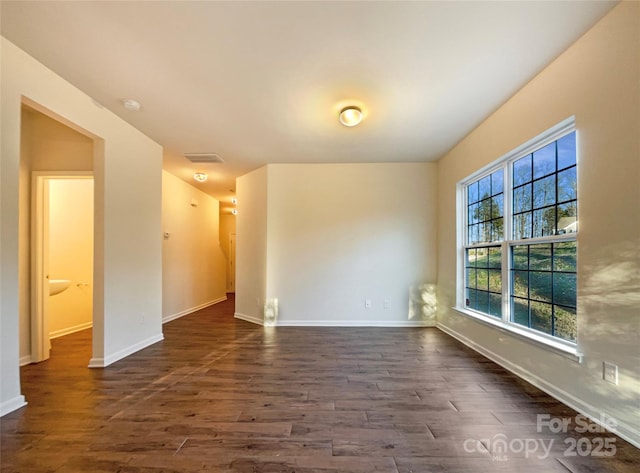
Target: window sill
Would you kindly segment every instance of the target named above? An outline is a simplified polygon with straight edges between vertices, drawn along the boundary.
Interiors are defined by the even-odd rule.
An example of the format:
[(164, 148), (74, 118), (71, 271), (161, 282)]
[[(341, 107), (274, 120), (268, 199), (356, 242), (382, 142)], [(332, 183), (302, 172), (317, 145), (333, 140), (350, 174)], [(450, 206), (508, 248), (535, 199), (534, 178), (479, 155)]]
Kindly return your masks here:
[(584, 354), (579, 353), (576, 346), (549, 339), (543, 336), (539, 336), (531, 331), (522, 329), (514, 325), (505, 323), (501, 320), (472, 311), (464, 308), (452, 307), (453, 310), (478, 322), (492, 327), (533, 345), (564, 357), (576, 363), (582, 363)]

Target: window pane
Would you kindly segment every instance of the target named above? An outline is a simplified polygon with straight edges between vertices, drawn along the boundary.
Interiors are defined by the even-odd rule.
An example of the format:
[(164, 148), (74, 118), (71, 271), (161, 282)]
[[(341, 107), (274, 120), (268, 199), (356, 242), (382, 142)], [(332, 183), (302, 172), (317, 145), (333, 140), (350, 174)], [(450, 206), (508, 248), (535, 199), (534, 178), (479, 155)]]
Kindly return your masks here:
[(552, 303), (552, 276), (550, 272), (538, 272), (532, 271), (529, 275), (529, 286), (530, 298), (540, 301)]
[(532, 216), (531, 212), (520, 214), (514, 216), (514, 233), (513, 238), (517, 240), (520, 239), (530, 238), (532, 233), (532, 224), (531, 220)]
[(469, 210), (468, 215), (468, 223), (470, 224), (474, 224), (478, 222), (479, 220), (478, 216), (479, 214), (479, 205), (477, 204), (471, 204), (473, 205), (469, 205), (468, 210)]
[(487, 198), (491, 196), (491, 176), (487, 176), (485, 177), (479, 181), (479, 193), (478, 198), (481, 200)]
[(501, 257), (502, 251), (500, 247), (490, 247), (488, 254), (488, 267), (493, 268), (501, 268), (502, 264)]
[(550, 176), (533, 182), (533, 208), (539, 208), (554, 204), (556, 203), (555, 174)]
[(529, 327), (529, 312), (528, 301), (525, 299), (513, 298), (512, 311), (512, 321), (514, 322)]
[(533, 153), (533, 165), (534, 179), (556, 172), (556, 146), (555, 142), (553, 142)]
[(554, 318), (555, 331), (555, 335), (566, 340), (574, 342), (576, 341), (577, 333), (577, 318), (575, 309), (556, 306), (554, 306), (555, 320)]
[(500, 217), (504, 215), (504, 198), (503, 194), (492, 197), (492, 207), (491, 214), (492, 218)]
[(491, 189), (494, 196), (498, 194), (503, 193), (503, 170), (501, 169), (491, 174)]
[(476, 253), (477, 249), (467, 249), (467, 257), (466, 266), (469, 267), (475, 267), (476, 265), (476, 257), (477, 259)]
[(562, 243), (553, 244), (553, 253), (554, 271), (565, 271), (576, 272), (576, 242), (564, 242)]
[(489, 314), (494, 316), (501, 317), (502, 315), (502, 299), (501, 295), (497, 294), (489, 294)]
[(518, 186), (526, 182), (532, 181), (532, 174), (531, 155), (527, 155), (513, 163), (513, 187)]
[(525, 246), (519, 246), (513, 247), (512, 252), (513, 267), (516, 269), (528, 269), (528, 246), (524, 245)]
[(552, 334), (552, 305), (531, 301), (531, 328), (535, 329), (548, 334)]
[(530, 269), (535, 270), (551, 270), (551, 244), (541, 244), (537, 245), (530, 245), (530, 252), (529, 256), (530, 260)]
[(556, 206), (533, 211), (533, 237), (538, 237), (554, 235), (556, 232), (555, 226), (556, 220)]
[(489, 270), (488, 274), (489, 280), (489, 289), (491, 292), (502, 293), (502, 275), (500, 270)]
[(477, 257), (476, 259), (478, 268), (487, 268), (488, 266), (488, 254), (489, 252), (488, 248), (478, 248), (477, 251)]
[(478, 226), (476, 225), (470, 225), (468, 231), (468, 236), (469, 244), (474, 244), (478, 242)]
[(495, 242), (503, 240), (504, 230), (503, 222), (503, 218), (497, 218), (491, 222), (491, 242)]
[(576, 164), (576, 136), (575, 132), (573, 132), (557, 140), (558, 158), (558, 168), (559, 170)]
[(488, 313), (489, 311), (489, 293), (485, 291), (479, 291), (481, 290), (477, 291), (477, 301), (476, 310), (477, 310), (484, 313)]
[(467, 271), (466, 286), (469, 288), (476, 288), (476, 269), (470, 268), (468, 268)]
[(477, 304), (476, 292), (478, 292), (474, 289), (468, 289), (467, 292), (466, 305), (468, 308), (475, 309)]
[(553, 302), (557, 304), (572, 307), (576, 307), (576, 277), (575, 273), (553, 273)]
[(558, 212), (557, 233), (560, 234), (573, 233), (577, 231), (577, 208), (575, 200), (574, 202), (565, 203), (558, 206)]
[(478, 184), (479, 183), (475, 182), (467, 186), (467, 196), (468, 204), (470, 204), (474, 203), (478, 201)]
[(576, 168), (574, 167), (558, 173), (558, 202), (562, 202), (571, 200), (575, 200), (577, 196), (577, 187)]
[(521, 187), (514, 189), (513, 194), (513, 213), (519, 213), (533, 209), (532, 208), (532, 201), (531, 186), (532, 185), (528, 184)]
[(477, 278), (477, 288), (483, 290), (488, 290), (488, 270), (484, 269), (478, 269), (476, 270)]
[(528, 272), (524, 271), (513, 271), (513, 294), (520, 297), (528, 298), (528, 283), (529, 285), (528, 276)]

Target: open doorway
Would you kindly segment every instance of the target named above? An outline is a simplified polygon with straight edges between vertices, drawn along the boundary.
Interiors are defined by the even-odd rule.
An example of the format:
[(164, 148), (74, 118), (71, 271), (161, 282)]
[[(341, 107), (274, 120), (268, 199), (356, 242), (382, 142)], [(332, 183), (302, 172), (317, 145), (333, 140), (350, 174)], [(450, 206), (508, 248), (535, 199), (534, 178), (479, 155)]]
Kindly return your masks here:
[(20, 365), (46, 360), (49, 356), (51, 339), (89, 328), (93, 326), (94, 193), (93, 187), (94, 139), (51, 115), (37, 105), (23, 102), (21, 115), (19, 237)]
[(93, 323), (93, 179), (90, 173), (84, 172), (73, 173), (61, 172), (34, 171), (32, 183), (32, 308), (31, 331), (32, 363), (49, 359), (52, 339), (90, 328)]

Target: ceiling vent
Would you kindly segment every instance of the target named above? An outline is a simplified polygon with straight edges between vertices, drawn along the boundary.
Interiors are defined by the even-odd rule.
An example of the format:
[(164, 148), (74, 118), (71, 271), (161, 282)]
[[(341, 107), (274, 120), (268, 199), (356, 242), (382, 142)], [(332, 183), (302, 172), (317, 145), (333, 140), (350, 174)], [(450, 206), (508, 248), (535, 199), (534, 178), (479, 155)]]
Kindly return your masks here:
[(184, 155), (187, 159), (193, 163), (199, 164), (206, 163), (224, 163), (223, 159), (215, 153), (185, 153)]

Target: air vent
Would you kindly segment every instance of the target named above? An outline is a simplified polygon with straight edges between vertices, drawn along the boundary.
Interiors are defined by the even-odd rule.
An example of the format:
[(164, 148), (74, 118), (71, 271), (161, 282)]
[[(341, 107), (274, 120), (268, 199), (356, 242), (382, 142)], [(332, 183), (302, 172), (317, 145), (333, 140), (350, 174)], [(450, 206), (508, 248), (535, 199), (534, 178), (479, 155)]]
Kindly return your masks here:
[(184, 155), (187, 159), (193, 163), (224, 163), (223, 159), (218, 156), (217, 154), (213, 153), (185, 153)]

